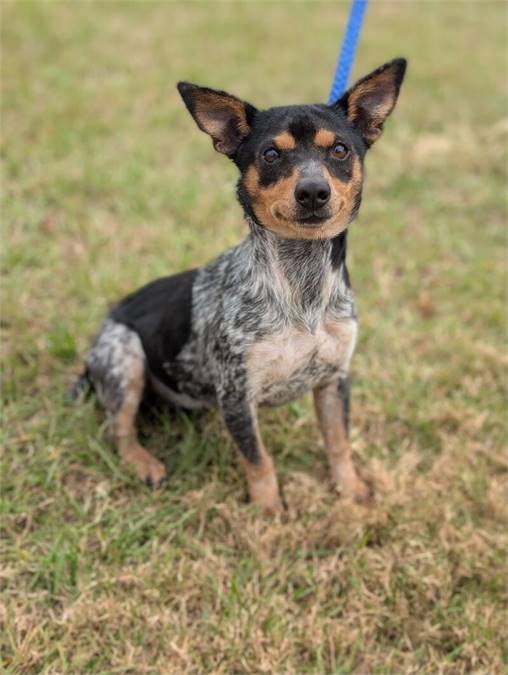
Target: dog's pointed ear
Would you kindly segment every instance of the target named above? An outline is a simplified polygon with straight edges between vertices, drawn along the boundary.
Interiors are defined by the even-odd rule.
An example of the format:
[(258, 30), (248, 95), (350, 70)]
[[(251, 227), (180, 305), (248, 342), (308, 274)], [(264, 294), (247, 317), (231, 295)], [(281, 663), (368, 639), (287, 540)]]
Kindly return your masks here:
[(406, 69), (407, 61), (403, 58), (398, 58), (383, 65), (354, 84), (339, 100), (332, 104), (333, 108), (343, 110), (348, 118), (360, 131), (367, 146), (372, 145), (380, 136), (386, 119), (394, 109)]
[(252, 122), (257, 111), (253, 106), (225, 92), (203, 87), (185, 82), (179, 82), (177, 88), (187, 108), (200, 129), (211, 136), (216, 150), (230, 157), (234, 156), (241, 142), (250, 132)]

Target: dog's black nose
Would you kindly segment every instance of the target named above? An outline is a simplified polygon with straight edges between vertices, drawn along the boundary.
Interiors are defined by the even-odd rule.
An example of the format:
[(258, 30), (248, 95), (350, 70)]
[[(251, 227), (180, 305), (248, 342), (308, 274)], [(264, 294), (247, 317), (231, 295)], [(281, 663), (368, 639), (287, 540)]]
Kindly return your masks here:
[(330, 187), (326, 180), (322, 178), (305, 178), (299, 181), (295, 189), (295, 199), (300, 205), (312, 211), (316, 211), (325, 205), (329, 201), (331, 193)]

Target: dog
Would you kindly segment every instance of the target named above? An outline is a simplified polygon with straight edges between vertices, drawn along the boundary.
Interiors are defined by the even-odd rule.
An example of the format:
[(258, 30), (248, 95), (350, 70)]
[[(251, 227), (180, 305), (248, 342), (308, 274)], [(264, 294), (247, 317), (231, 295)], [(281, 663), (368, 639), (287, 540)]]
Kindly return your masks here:
[(155, 280), (123, 299), (109, 312), (85, 357), (85, 369), (72, 390), (75, 397), (92, 388), (110, 416), (110, 432), (123, 461), (150, 485), (159, 486), (166, 477), (166, 467), (139, 443), (135, 424), (138, 408), (149, 391), (184, 409), (219, 408), (244, 466), (251, 501), (270, 514), (283, 508), (273, 461), (263, 443), (257, 421), (257, 407), (283, 405), (312, 389), (318, 421), (323, 435), (333, 484), (340, 493), (361, 502), (368, 499), (370, 490), (355, 468), (348, 439), (349, 369), (357, 334), (357, 316), (346, 263), (347, 229), (359, 211), (362, 193), (365, 154), (382, 133), (383, 126), (396, 104), (406, 68), (406, 60), (398, 57), (362, 78), (333, 104), (297, 105), (260, 110), (225, 92), (184, 82), (177, 84), (179, 93), (198, 127), (212, 138), (215, 149), (233, 161), (240, 173), (236, 192), (250, 230), (247, 238), (206, 266)]

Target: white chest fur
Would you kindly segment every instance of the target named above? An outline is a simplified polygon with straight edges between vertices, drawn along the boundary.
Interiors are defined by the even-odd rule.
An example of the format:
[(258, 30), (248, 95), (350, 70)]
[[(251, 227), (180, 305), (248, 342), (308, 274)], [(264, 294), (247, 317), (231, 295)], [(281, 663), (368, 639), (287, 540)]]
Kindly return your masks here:
[(301, 328), (290, 326), (280, 333), (268, 336), (256, 343), (250, 350), (247, 361), (250, 397), (257, 402), (272, 405), (284, 403), (297, 397), (307, 390), (336, 377), (342, 372), (346, 373), (355, 347), (357, 332), (357, 323), (355, 319), (337, 319), (326, 316), (313, 333)]

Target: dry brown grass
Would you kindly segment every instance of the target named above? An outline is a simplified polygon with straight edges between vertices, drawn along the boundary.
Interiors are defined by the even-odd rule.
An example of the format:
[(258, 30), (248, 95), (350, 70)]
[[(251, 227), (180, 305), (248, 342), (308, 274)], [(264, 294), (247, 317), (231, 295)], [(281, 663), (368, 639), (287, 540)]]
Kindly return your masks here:
[[(377, 487), (377, 505), (368, 510), (332, 498), (326, 484), (305, 473), (293, 471), (284, 483), (288, 509), (286, 518), (269, 522), (239, 502), (239, 492), (223, 498), (224, 487), (212, 481), (179, 497), (180, 521), (172, 524), (166, 536), (147, 541), (140, 559), (119, 565), (99, 564), (91, 580), (76, 589), (75, 599), (62, 601), (40, 591), (27, 598), (24, 586), (9, 593), (10, 635), (19, 672), (40, 672), (57, 649), (70, 672), (90, 672), (89, 663), (97, 663), (95, 672), (308, 672), (403, 672), (442, 673), (503, 672), (491, 646), (504, 633), (505, 617), (491, 591), (503, 592), (501, 555), (506, 542), (502, 477), (507, 465), (502, 456), (464, 457), (460, 444), (450, 439), (447, 449), (424, 475), (414, 475), (422, 459), (415, 453), (405, 453), (390, 470), (374, 459), (367, 468)], [(91, 524), (101, 522), (108, 511), (122, 508), (122, 499), (109, 493), (105, 485), (88, 482), (74, 494)], [(95, 551), (98, 561), (109, 545), (92, 524), (77, 546)], [(479, 507), (476, 498), (478, 465), (490, 464), (490, 480)], [(149, 523), (162, 517), (155, 499), (142, 512), (142, 520)], [(66, 652), (69, 645), (80, 646), (76, 653)], [(487, 518), (491, 526), (487, 529), (478, 527)]]

